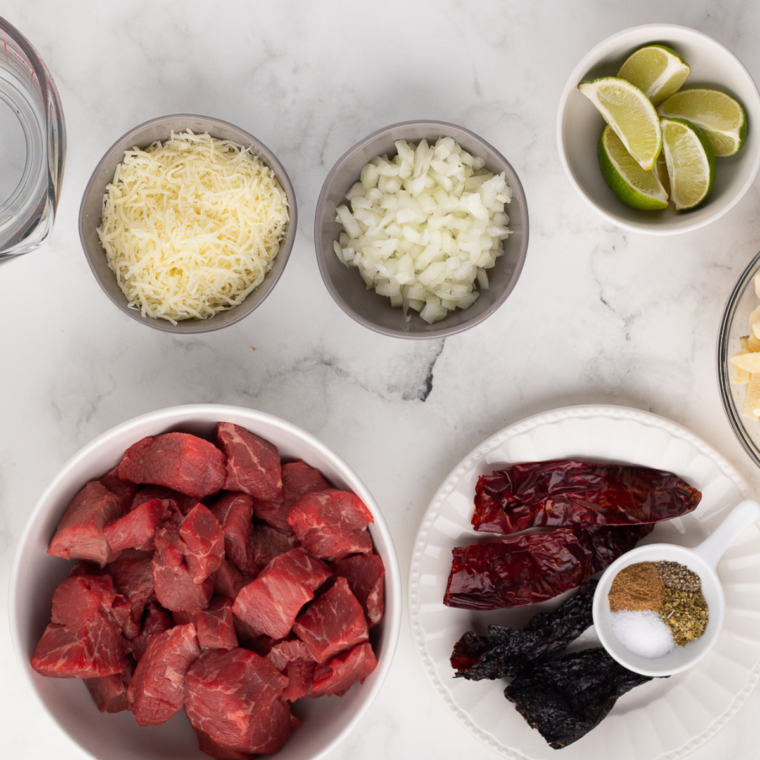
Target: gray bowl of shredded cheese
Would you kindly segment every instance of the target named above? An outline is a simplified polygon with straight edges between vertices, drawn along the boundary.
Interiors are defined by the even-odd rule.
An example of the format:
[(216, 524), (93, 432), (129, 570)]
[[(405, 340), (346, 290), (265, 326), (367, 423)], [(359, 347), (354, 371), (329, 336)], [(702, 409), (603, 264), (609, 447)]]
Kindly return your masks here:
[(220, 329), (243, 319), (263, 302), (283, 272), (297, 233), (297, 209), (295, 192), (286, 171), (271, 151), (253, 136), (232, 124), (209, 117), (179, 114), (150, 120), (126, 133), (106, 153), (94, 171), (83, 196), (79, 218), (80, 237), (88, 263), (103, 291), (127, 316), (156, 329), (174, 333), (199, 333)]

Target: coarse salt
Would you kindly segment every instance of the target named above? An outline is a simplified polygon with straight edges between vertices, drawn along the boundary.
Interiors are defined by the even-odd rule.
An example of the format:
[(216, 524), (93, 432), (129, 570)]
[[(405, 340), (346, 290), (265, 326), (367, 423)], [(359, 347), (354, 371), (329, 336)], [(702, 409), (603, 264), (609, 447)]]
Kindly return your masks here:
[(628, 650), (637, 655), (652, 659), (666, 655), (676, 647), (672, 632), (662, 619), (659, 613), (649, 610), (641, 611), (620, 611), (611, 613), (612, 629), (615, 635)]

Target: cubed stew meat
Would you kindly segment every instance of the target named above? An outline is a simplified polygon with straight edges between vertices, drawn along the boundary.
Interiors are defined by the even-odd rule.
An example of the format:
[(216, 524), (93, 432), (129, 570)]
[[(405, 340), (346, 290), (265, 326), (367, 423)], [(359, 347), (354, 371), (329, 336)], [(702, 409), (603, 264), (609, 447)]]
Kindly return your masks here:
[(82, 679), (100, 712), (131, 711), (140, 726), (160, 725), (184, 708), (197, 735), (201, 751), (215, 758), (235, 760), (278, 751), (301, 724), (289, 707), (300, 699), (344, 694), (355, 682), (362, 682), (377, 664), (368, 633), (383, 617), (384, 565), (374, 551), (368, 528), (374, 519), (357, 495), (334, 489), (319, 471), (302, 460), (282, 462), (276, 446), (233, 423), (219, 423), (213, 442), (181, 431), (139, 440), (125, 452), (122, 462), (99, 480), (85, 484), (67, 507), (49, 545), (49, 554), (73, 561), (72, 570), (53, 595), (51, 618), (32, 657), (32, 666), (41, 676)]

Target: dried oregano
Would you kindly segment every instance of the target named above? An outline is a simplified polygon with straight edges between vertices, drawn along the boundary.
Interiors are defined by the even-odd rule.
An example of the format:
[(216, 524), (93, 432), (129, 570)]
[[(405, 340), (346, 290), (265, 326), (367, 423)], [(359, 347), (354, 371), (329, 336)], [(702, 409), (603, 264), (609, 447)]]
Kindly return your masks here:
[(666, 588), (664, 601), (660, 613), (664, 621), (670, 628), (677, 646), (682, 646), (700, 637), (704, 632), (707, 626), (709, 618), (708, 606), (702, 593), (696, 592), (681, 591), (670, 588)]

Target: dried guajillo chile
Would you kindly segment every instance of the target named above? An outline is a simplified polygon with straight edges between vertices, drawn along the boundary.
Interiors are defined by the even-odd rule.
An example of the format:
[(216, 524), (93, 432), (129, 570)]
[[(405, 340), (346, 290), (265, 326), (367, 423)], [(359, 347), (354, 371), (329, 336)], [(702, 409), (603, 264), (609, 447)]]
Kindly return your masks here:
[(637, 466), (593, 463), (571, 460), (550, 460), (552, 461), (519, 463), (479, 478), (477, 485), (472, 523), (477, 531), (507, 534), (519, 532), (533, 527), (565, 527), (575, 525), (626, 525), (649, 524), (684, 515), (694, 510), (701, 500), (701, 493), (673, 473)]
[(561, 652), (592, 625), (592, 606), (597, 580), (588, 580), (579, 587), (578, 591), (555, 610), (536, 614), (521, 631), (498, 625), (489, 625), (487, 636), (480, 636), (472, 632), (465, 633), (455, 645), (451, 658), (451, 665), (457, 672), (455, 676), (470, 680), (495, 679), (514, 676), (521, 668), (544, 661)]
[(514, 607), (545, 601), (577, 587), (592, 575), (604, 569), (653, 530), (653, 524), (617, 527), (596, 526), (565, 528), (487, 543), (454, 548), (452, 567), (443, 602), (450, 607), (477, 610), (486, 610)]
[(569, 654), (521, 670), (504, 692), (507, 699), (515, 704), (516, 708), (529, 724), (538, 731), (552, 748), (561, 749), (583, 737), (605, 718), (620, 697), (635, 687), (653, 679), (632, 672), (617, 663), (603, 648), (592, 648)]

